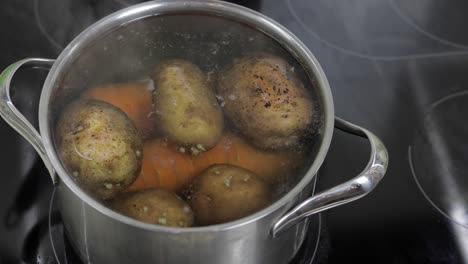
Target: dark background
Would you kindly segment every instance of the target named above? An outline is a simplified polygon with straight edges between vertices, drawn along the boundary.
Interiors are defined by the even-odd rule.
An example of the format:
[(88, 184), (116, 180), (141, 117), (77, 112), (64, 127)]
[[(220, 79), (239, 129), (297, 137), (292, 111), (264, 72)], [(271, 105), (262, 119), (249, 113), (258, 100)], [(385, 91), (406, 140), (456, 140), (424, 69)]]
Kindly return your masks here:
[[(468, 90), (468, 18), (466, 14), (468, 2), (460, 0), (443, 1), (437, 0), (361, 0), (357, 1), (327, 0), (274, 0), (252, 1), (238, 1), (259, 11), (281, 23), (299, 37), (317, 57), (327, 76), (331, 86), (337, 115), (366, 128), (378, 135), (387, 146), (390, 156), (390, 166), (384, 180), (371, 194), (360, 200), (323, 213), (322, 237), (315, 263), (468, 263), (468, 230), (460, 224), (466, 224), (467, 191), (465, 163), (468, 159), (466, 117), (468, 100), (464, 93)], [(0, 263), (55, 263), (52, 254), (37, 254), (41, 249), (49, 253), (47, 219), (51, 189), (50, 179), (32, 147), (4, 122), (0, 120), (0, 153), (2, 181), (0, 187)], [(73, 37), (95, 21), (112, 12), (139, 1), (135, 0), (9, 0), (0, 2), (0, 69), (15, 61), (27, 57), (55, 58)], [(367, 162), (369, 148), (366, 141), (340, 132), (335, 132), (330, 151), (318, 179), (319, 189), (326, 189), (351, 178), (360, 172)], [(13, 96), (15, 102), (30, 120), (37, 123), (37, 104), (41, 86), (47, 72), (23, 70), (15, 78)], [(453, 215), (453, 204), (461, 204), (462, 217)], [(454, 178), (455, 185), (443, 185), (450, 178)], [(457, 198), (451, 194), (460, 192), (465, 197)]]

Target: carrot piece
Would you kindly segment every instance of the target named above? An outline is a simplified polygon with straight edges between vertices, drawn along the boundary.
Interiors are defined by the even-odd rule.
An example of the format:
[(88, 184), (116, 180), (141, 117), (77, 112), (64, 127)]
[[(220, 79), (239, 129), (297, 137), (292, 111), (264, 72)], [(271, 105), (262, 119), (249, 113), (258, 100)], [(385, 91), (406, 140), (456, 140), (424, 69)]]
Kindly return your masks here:
[(222, 137), (215, 147), (203, 153), (196, 156), (189, 155), (187, 149), (182, 154), (181, 149), (161, 139), (154, 139), (145, 143), (143, 150), (143, 163), (140, 175), (127, 190), (139, 190), (149, 188), (161, 188), (172, 191), (179, 191), (192, 182), (193, 178), (213, 164), (221, 164), (225, 163), (239, 166), (252, 171), (261, 177), (266, 181), (272, 184), (278, 183), (282, 176), (286, 175), (297, 163), (297, 157), (290, 152), (270, 151), (259, 150), (252, 146), (241, 138), (230, 134), (227, 134)]
[(212, 149), (200, 155), (195, 158), (195, 164), (198, 170), (203, 170), (213, 164), (227, 163), (247, 169), (255, 173), (261, 177), (266, 181), (273, 184), (277, 182), (281, 176), (287, 174), (289, 170), (297, 164), (297, 158), (293, 153), (285, 151), (267, 151), (258, 149), (251, 145), (243, 139), (228, 133), (227, 135), (223, 136), (216, 146)]
[(155, 187), (173, 191), (178, 191), (192, 180), (199, 172), (195, 168), (193, 162), (193, 156), (181, 152), (173, 145), (168, 143), (161, 139), (154, 139), (144, 143), (143, 152), (143, 162), (140, 174), (136, 180), (127, 190), (138, 190)]
[(150, 117), (152, 110), (152, 96), (151, 92), (153, 88), (151, 81), (145, 81), (141, 82), (116, 84), (111, 84), (99, 86), (88, 89), (82, 94), (82, 98), (98, 100), (107, 102), (119, 108), (126, 113), (128, 117), (132, 120), (144, 138), (148, 138), (152, 134), (154, 127), (153, 123)]

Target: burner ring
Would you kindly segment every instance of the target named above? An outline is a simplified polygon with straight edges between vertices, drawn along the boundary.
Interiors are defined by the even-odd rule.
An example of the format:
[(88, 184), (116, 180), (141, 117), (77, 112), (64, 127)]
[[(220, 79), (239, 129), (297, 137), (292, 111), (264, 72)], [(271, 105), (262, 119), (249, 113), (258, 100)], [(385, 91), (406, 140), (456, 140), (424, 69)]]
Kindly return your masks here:
[(64, 46), (57, 42), (55, 38), (54, 38), (49, 34), (47, 30), (42, 23), (39, 11), (39, 0), (34, 0), (34, 14), (36, 23), (39, 29), (44, 36), (55, 48), (59, 50), (63, 50)]
[(462, 91), (445, 97), (432, 104), (425, 116), (412, 144), (408, 149), (408, 160), (412, 175), (419, 189), (431, 205), (439, 212), (453, 222), (464, 227), (468, 227), (468, 178), (466, 174), (468, 166), (464, 157), (468, 155), (468, 123), (464, 122), (466, 113), (468, 113), (468, 91)]
[[(447, 46), (455, 48), (464, 50), (468, 49), (468, 45), (459, 41), (454, 41), (450, 40), (447, 36), (441, 36), (439, 32), (439, 34), (431, 31), (430, 29), (424, 28), (424, 26), (420, 25), (420, 22), (415, 19), (414, 15), (409, 12), (405, 12), (398, 3), (394, 0), (388, 0), (389, 4), (395, 13), (407, 24), (415, 30), (428, 38), (441, 43)], [(434, 7), (428, 4), (427, 7), (433, 7), (433, 10), (438, 10), (433, 13), (436, 15), (443, 14), (437, 6), (437, 2), (434, 2)], [(465, 28), (464, 24), (458, 24), (456, 25), (446, 26), (446, 28)], [(428, 19), (430, 21), (435, 19), (436, 22), (440, 22), (440, 17), (434, 16)], [(456, 10), (467, 10), (461, 7), (457, 8), (453, 8), (453, 5), (451, 11)], [(441, 19), (445, 22), (450, 21), (450, 20), (445, 19), (445, 16)], [(418, 5), (418, 9), (422, 8)], [(460, 15), (459, 13), (455, 15)]]

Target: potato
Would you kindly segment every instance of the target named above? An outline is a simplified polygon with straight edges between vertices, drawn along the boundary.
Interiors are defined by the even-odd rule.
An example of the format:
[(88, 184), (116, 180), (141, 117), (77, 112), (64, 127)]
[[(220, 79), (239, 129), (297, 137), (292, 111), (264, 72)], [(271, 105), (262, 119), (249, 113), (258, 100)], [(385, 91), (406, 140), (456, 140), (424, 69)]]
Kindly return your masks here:
[(179, 144), (189, 146), (189, 149), (195, 154), (210, 148), (214, 146), (221, 136), (223, 128), (223, 117), (221, 109), (211, 88), (208, 84), (205, 76), (197, 66), (189, 62), (181, 60), (171, 60), (161, 65), (157, 68), (153, 77), (155, 84), (155, 89), (153, 93), (153, 101), (154, 109), (158, 126), (168, 138)]
[(188, 227), (193, 225), (193, 213), (190, 207), (180, 198), (174, 193), (160, 189), (146, 189), (146, 190), (124, 194), (123, 196), (117, 198), (111, 203), (111, 207), (115, 210), (127, 216), (147, 223), (161, 225), (176, 227)]
[(113, 197), (132, 183), (138, 175), (142, 165), (142, 141), (133, 122), (119, 109), (110, 104), (104, 102), (91, 100), (79, 100), (70, 104), (61, 115), (58, 121), (55, 134), (59, 152), (63, 163), (70, 173), (78, 182), (84, 188), (99, 198), (108, 199)]
[(203, 172), (196, 178), (194, 183), (190, 190), (189, 203), (194, 211), (196, 223), (202, 225), (218, 224), (242, 218), (263, 208), (270, 204), (272, 197), (270, 186), (252, 172), (237, 166), (226, 164), (218, 164), (210, 167)]
[(225, 101), (225, 113), (235, 126), (253, 143), (262, 148), (275, 149), (288, 147), (298, 143), (299, 139), (310, 130), (313, 114), (313, 105), (310, 97), (300, 81), (295, 76), (287, 62), (275, 56), (263, 54), (258, 54), (244, 57), (235, 61), (231, 68), (224, 73), (219, 75), (217, 89), (218, 93)]

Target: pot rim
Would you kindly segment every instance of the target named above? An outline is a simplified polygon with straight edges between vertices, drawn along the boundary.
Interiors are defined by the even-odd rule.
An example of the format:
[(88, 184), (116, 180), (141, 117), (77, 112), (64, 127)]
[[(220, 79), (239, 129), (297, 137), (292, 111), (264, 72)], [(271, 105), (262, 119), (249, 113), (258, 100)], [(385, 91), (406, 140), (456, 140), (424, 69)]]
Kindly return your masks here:
[[(280, 209), (293, 200), (313, 178), (322, 164), (328, 151), (332, 138), (334, 123), (334, 110), (332, 96), (329, 84), (323, 71), (316, 58), (299, 39), (283, 26), (262, 14), (244, 7), (235, 4), (213, 0), (199, 1), (162, 0), (146, 2), (126, 8), (109, 15), (93, 24), (76, 37), (61, 53), (52, 67), (44, 83), (39, 105), (39, 126), (46, 152), (61, 181), (86, 204), (109, 217), (126, 224), (149, 231), (176, 233), (186, 233), (216, 231), (221, 231), (236, 228), (256, 221)], [(149, 224), (127, 217), (108, 208), (85, 192), (70, 176), (62, 164), (56, 152), (53, 141), (51, 128), (49, 124), (49, 107), (51, 94), (62, 69), (66, 68), (79, 55), (81, 48), (85, 47), (102, 34), (118, 27), (149, 16), (173, 14), (181, 14), (184, 13), (212, 15), (233, 20), (250, 26), (268, 35), (278, 42), (297, 58), (308, 74), (314, 76), (321, 99), (324, 117), (322, 131), (323, 137), (314, 161), (303, 177), (291, 190), (278, 200), (269, 206), (249, 216), (233, 221), (221, 224), (199, 227), (180, 228)]]

